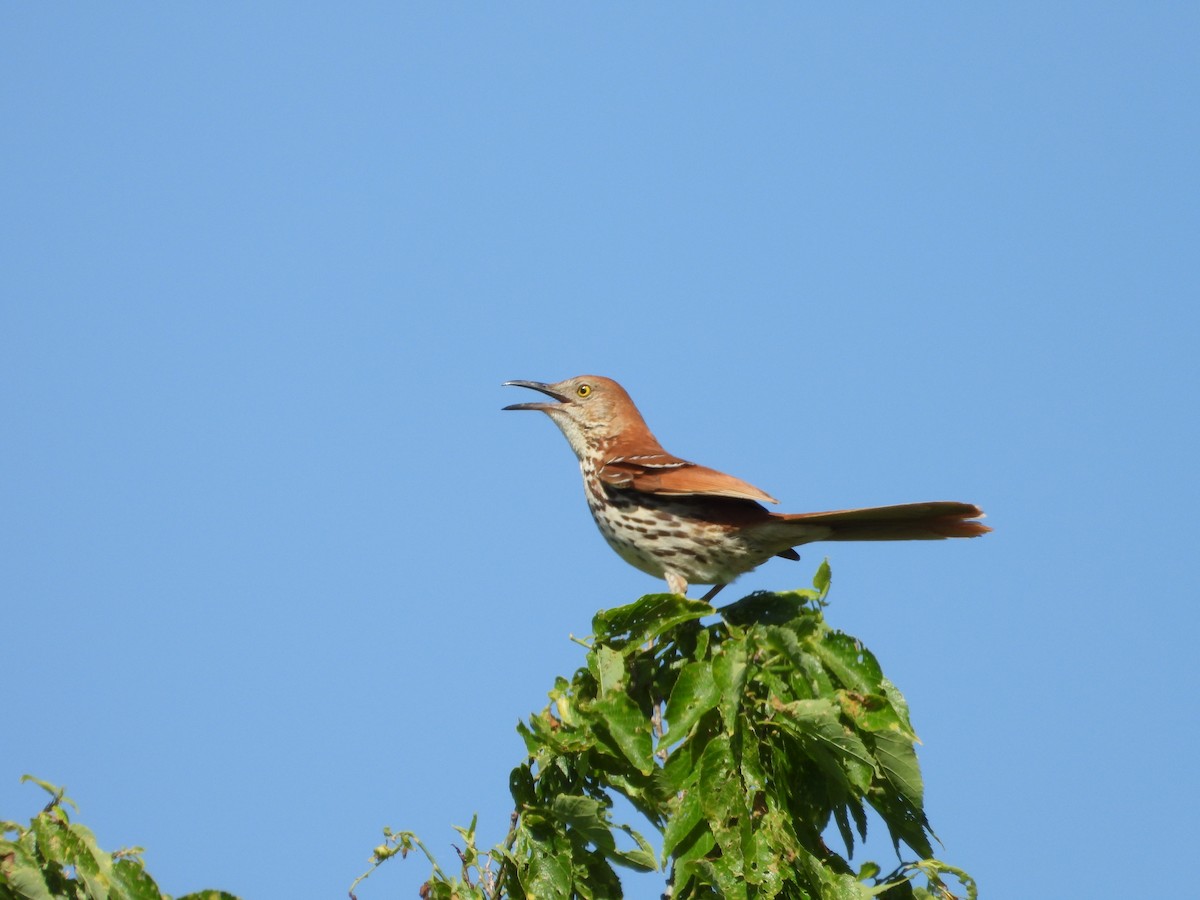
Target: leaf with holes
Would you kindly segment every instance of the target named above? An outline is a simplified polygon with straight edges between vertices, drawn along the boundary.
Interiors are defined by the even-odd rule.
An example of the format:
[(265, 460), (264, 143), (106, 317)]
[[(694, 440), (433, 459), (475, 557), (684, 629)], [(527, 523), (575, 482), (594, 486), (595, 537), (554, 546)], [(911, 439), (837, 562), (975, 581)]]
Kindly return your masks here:
[(671, 693), (667, 708), (667, 718), (669, 730), (662, 740), (668, 746), (681, 740), (706, 712), (716, 707), (720, 697), (713, 675), (712, 665), (709, 661), (687, 663), (681, 670)]

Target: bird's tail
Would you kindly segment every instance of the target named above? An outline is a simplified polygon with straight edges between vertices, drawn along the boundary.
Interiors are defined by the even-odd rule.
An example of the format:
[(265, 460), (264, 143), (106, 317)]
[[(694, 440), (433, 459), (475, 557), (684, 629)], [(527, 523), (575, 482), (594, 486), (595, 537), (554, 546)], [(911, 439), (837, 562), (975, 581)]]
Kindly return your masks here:
[(773, 514), (772, 519), (797, 526), (807, 526), (814, 531), (828, 531), (821, 536), (808, 539), (832, 541), (921, 540), (976, 537), (993, 530), (976, 520), (984, 515), (981, 509), (971, 504), (947, 501), (938, 501), (824, 512), (789, 514)]

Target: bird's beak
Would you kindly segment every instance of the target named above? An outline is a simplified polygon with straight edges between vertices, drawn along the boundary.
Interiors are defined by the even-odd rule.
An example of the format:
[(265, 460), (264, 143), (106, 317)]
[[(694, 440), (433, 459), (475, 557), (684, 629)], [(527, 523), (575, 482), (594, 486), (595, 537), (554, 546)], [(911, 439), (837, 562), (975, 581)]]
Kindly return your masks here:
[(506, 410), (535, 410), (548, 411), (557, 408), (568, 399), (565, 395), (557, 392), (549, 385), (539, 382), (523, 380), (504, 381), (503, 386), (515, 386), (528, 388), (538, 391), (555, 399), (557, 403), (534, 402), (513, 404), (502, 408)]

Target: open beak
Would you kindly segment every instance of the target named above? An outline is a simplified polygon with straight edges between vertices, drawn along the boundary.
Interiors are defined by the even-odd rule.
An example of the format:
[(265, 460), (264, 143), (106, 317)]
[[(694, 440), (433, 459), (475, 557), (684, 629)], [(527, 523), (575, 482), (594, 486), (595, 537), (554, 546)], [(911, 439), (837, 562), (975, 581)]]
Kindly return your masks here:
[(523, 387), (535, 390), (547, 395), (557, 401), (556, 403), (537, 402), (513, 404), (502, 408), (506, 410), (535, 410), (548, 411), (557, 408), (569, 398), (554, 390), (552, 386), (544, 383), (524, 380), (505, 381), (502, 386), (514, 386)]

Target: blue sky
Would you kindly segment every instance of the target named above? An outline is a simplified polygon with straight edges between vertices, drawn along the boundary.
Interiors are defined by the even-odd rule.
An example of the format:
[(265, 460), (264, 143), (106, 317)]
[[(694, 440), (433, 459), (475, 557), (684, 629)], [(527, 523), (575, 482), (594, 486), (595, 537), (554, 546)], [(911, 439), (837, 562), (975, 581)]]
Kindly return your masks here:
[[(979, 502), (996, 533), (974, 542), (809, 547), (800, 563), (773, 561), (727, 591), (804, 586), (827, 553), (835, 576), (829, 620), (867, 642), (909, 699), (922, 740), (928, 811), (949, 861), (973, 873), (987, 896), (1081, 896), (1176, 895), (1197, 819), (1196, 719), (1197, 287), (1200, 13), (1193, 4), (1027, 3), (820, 10), (796, 5), (207, 4), (7, 5), (0, 11), (0, 286), (3, 465), (0, 469), (0, 658), (6, 678), (0, 817), (24, 820), (43, 803), (22, 772), (65, 784), (104, 846), (145, 845), (150, 872), (174, 895), (212, 885), (249, 897), (342, 896), (387, 825), (415, 829), (450, 862), (451, 826), (479, 812), (484, 839), (499, 840), (508, 818), (507, 775), (523, 751), (513, 728), (582, 657), (567, 635), (587, 633), (592, 613), (660, 587), (609, 552), (589, 520), (571, 452), (547, 420), (499, 411), (521, 397), (501, 381), (602, 373), (625, 383), (668, 450), (750, 480), (796, 511), (933, 499)], [(413, 858), (378, 872), (359, 897), (411, 896), (429, 870)], [(658, 881), (637, 880), (629, 896), (657, 896)]]

